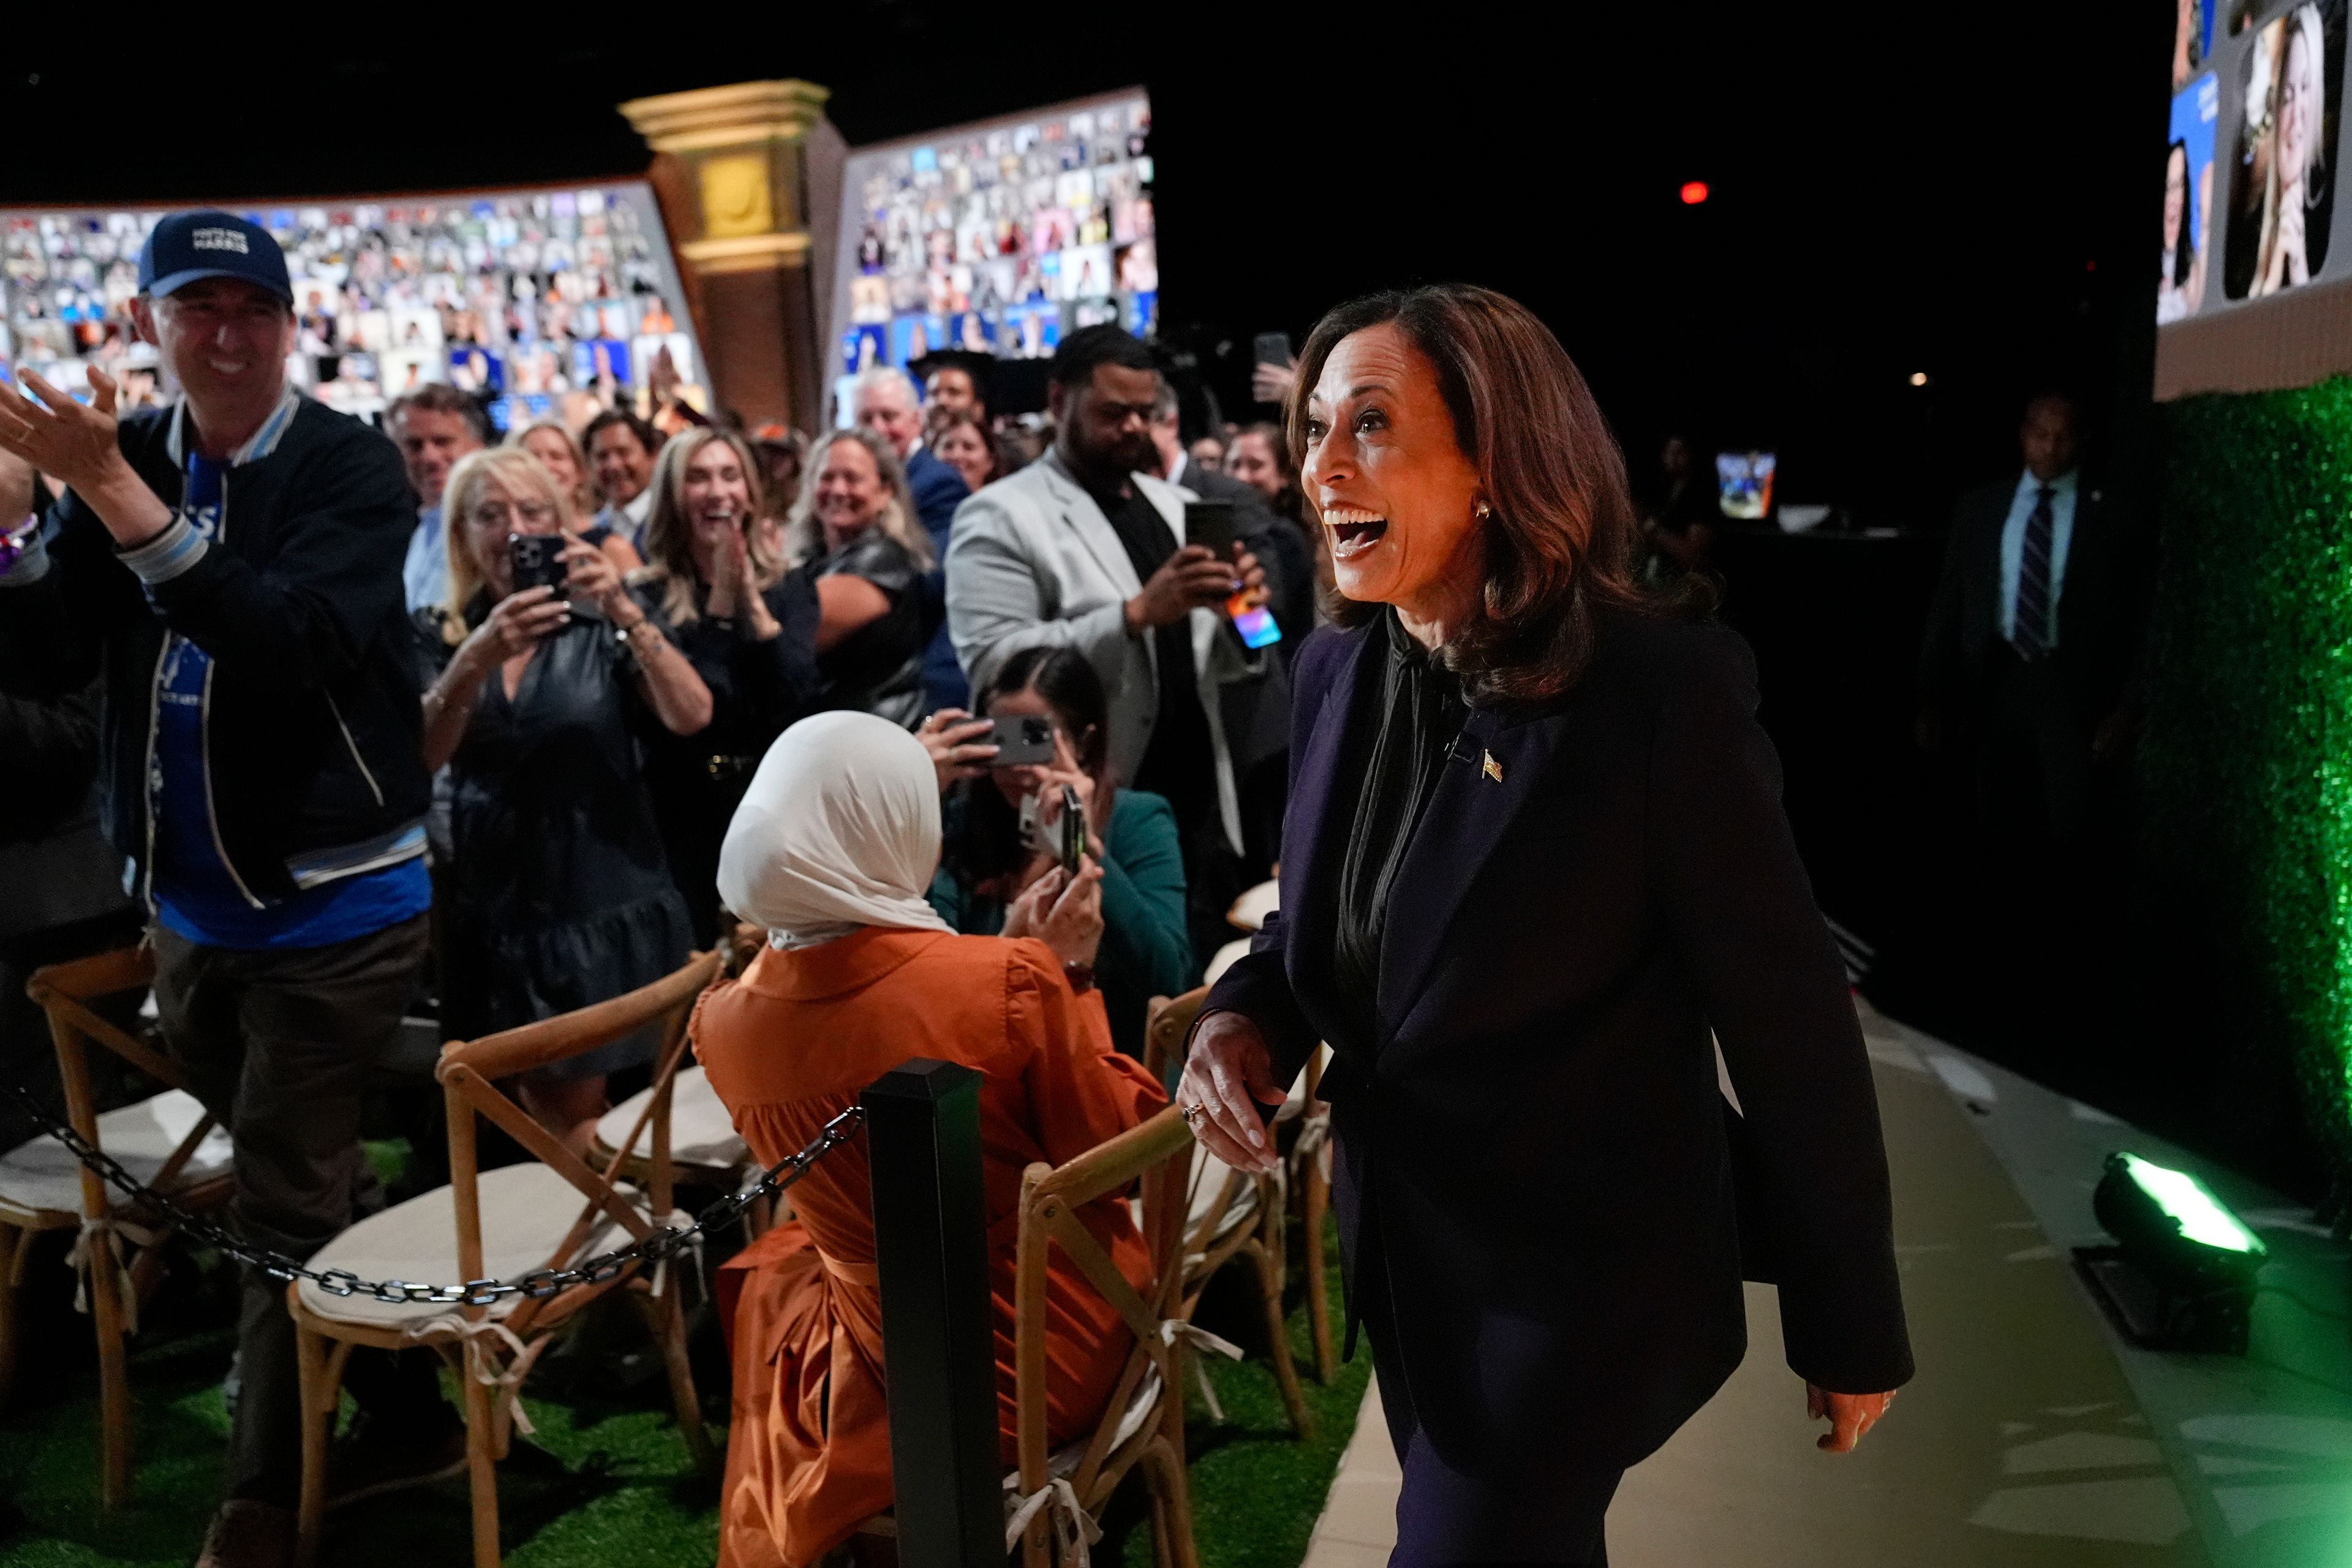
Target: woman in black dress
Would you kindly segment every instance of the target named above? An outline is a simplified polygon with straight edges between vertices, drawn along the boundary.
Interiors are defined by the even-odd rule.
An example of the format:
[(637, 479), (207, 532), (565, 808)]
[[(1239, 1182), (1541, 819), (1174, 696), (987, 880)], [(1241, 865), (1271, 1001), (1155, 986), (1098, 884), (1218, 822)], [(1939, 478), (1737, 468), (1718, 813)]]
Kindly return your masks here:
[(923, 577), (934, 565), (933, 549), (917, 517), (900, 460), (881, 437), (860, 427), (832, 432), (814, 444), (784, 535), (790, 559), (813, 584), (821, 613), (815, 640), (824, 687), (821, 708), (868, 710), (912, 731), (924, 712), (923, 654), (940, 618), (923, 594)]
[[(690, 952), (691, 924), (671, 878), (637, 757), (640, 741), (655, 730), (688, 735), (709, 722), (710, 693), (652, 616), (627, 594), (606, 556), (575, 537), (562, 544), (569, 599), (544, 584), (514, 589), (509, 544), (512, 536), (562, 536), (569, 500), (537, 458), (508, 447), (468, 455), (451, 473), (446, 493), (450, 600), (417, 616), (429, 682), (423, 700), (424, 751), (429, 767), (447, 765), (453, 858), (442, 886), (442, 1025), (446, 1037), (469, 1039), (614, 997), (674, 970)], [(605, 1075), (649, 1060), (653, 1040), (644, 1036), (525, 1075), (519, 1088), (526, 1110), (574, 1149), (583, 1149), (605, 1104)]]
[(652, 605), (711, 694), (712, 716), (709, 727), (688, 736), (654, 732), (646, 746), (646, 769), (671, 868), (692, 919), (698, 945), (709, 947), (719, 935), (716, 878), (720, 841), (757, 764), (781, 731), (817, 708), (820, 685), (816, 657), (819, 609), (816, 590), (806, 574), (788, 572), (753, 525), (761, 509), (761, 468), (742, 438), (713, 426), (682, 432), (663, 447), (650, 485), (655, 496), (645, 535), (649, 564), (628, 579), (633, 592)]

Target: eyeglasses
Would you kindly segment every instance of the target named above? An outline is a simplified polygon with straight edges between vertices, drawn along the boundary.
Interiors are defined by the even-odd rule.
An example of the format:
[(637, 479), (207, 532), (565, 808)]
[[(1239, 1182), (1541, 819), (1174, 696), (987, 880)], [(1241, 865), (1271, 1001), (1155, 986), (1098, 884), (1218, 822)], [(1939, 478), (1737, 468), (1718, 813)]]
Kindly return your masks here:
[(513, 521), (534, 525), (543, 525), (554, 521), (558, 509), (547, 502), (527, 501), (510, 505), (501, 502), (485, 503), (471, 510), (469, 516), (471, 522), (483, 527), (509, 526)]

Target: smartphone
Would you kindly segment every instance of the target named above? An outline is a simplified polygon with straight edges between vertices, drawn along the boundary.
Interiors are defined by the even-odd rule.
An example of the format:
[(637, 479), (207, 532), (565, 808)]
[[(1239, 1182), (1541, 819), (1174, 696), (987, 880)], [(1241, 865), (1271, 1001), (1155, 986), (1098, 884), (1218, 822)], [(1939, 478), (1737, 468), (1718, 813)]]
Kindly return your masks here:
[(1284, 332), (1265, 332), (1255, 335), (1253, 347), (1253, 363), (1288, 366), (1295, 359), (1288, 335)]
[(1060, 864), (1063, 870), (1073, 879), (1078, 874), (1087, 844), (1087, 827), (1081, 805), (1075, 788), (1064, 784), (1059, 819), (1060, 836)]
[(1221, 560), (1230, 560), (1236, 535), (1234, 503), (1229, 500), (1195, 500), (1185, 503), (1185, 540), (1187, 544), (1206, 546)]
[(989, 763), (990, 767), (1050, 765), (1056, 760), (1051, 721), (1041, 716), (1020, 715), (992, 719), (985, 742), (999, 748)]
[(563, 595), (569, 569), (561, 553), (568, 542), (566, 535), (510, 533), (508, 541), (513, 591), (519, 593), (528, 588), (543, 585), (551, 588), (559, 598)]
[(1236, 594), (1227, 602), (1226, 611), (1234, 627), (1245, 647), (1256, 650), (1281, 641), (1282, 634), (1275, 618), (1264, 604), (1250, 604), (1248, 594)]

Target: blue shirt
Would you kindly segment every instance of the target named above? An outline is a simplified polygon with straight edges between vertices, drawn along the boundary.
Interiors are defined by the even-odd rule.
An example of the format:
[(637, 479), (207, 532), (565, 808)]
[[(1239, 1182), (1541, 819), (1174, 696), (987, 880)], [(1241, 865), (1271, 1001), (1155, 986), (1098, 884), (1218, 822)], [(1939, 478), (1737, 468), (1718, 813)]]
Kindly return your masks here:
[(442, 605), (447, 595), (447, 566), (446, 543), (440, 506), (420, 508), (418, 523), (409, 541), (402, 572), (406, 607), (411, 611)]
[[(1998, 608), (1998, 629), (2003, 640), (2014, 641), (2016, 607), (2025, 531), (2043, 482), (2027, 469), (2021, 479), (2004, 526), (2000, 545), (2000, 589)], [(2063, 589), (2076, 508), (2079, 472), (2072, 470), (2047, 482), (2053, 492), (2049, 595), (2049, 622), (2043, 646), (2055, 648), (2059, 641), (2058, 609)]]
[[(154, 832), (152, 886), (159, 921), (192, 943), (238, 950), (320, 947), (357, 939), (421, 914), (431, 904), (430, 880), (422, 854), (422, 828), (415, 828), (416, 850), (393, 865), (304, 888), (290, 898), (268, 902), (252, 894), (225, 858), (214, 817), (205, 753), (205, 721), (214, 663), (202, 648), (176, 633), (167, 632), (157, 679), (151, 805)], [(183, 514), (207, 542), (221, 532), (225, 477), (233, 466), (189, 452)]]

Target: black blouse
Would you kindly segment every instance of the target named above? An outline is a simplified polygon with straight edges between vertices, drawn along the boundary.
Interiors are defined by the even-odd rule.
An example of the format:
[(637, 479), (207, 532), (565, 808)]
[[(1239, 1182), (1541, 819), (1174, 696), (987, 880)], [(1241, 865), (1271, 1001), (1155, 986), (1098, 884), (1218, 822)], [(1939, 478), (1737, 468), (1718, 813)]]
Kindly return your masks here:
[(865, 579), (885, 593), (890, 606), (883, 616), (855, 632), (817, 658), (823, 683), (821, 708), (871, 711), (911, 730), (921, 721), (926, 704), (923, 668), (924, 650), (937, 626), (938, 613), (926, 607), (921, 569), (906, 547), (877, 527), (869, 527), (839, 549), (800, 568), (810, 582), (844, 573)]
[(813, 584), (804, 574), (789, 573), (761, 595), (781, 631), (765, 641), (752, 636), (751, 620), (700, 616), (667, 633), (710, 691), (712, 721), (697, 733), (678, 737), (657, 726), (646, 736), (646, 773), (673, 872), (694, 921), (697, 943), (707, 946), (716, 939), (719, 903), (714, 881), (723, 835), (761, 757), (784, 729), (818, 708), (821, 681), (814, 647), (819, 611)]
[(1342, 862), (1335, 959), (1339, 994), (1358, 1010), (1365, 1040), (1374, 1036), (1382, 940), (1392, 886), (1417, 823), (1441, 776), (1444, 763), (1467, 716), (1458, 679), (1411, 637), (1391, 608), (1382, 615), (1388, 650), (1379, 683), (1366, 682), (1366, 700), (1376, 705), (1357, 732), (1370, 734), (1358, 758), (1359, 791)]

